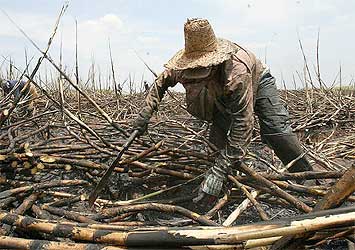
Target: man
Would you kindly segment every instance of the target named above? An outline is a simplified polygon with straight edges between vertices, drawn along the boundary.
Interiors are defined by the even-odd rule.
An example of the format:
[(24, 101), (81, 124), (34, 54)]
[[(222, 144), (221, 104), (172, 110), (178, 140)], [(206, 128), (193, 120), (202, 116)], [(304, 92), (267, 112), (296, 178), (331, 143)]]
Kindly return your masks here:
[[(244, 157), (252, 136), (254, 112), (258, 115), (262, 140), (270, 146), (285, 165), (302, 154), (303, 150), (296, 136), (290, 127), (288, 113), (281, 101), (277, 91), (274, 78), (267, 67), (249, 51), (236, 44), (224, 39), (216, 38), (212, 28), (206, 19), (191, 19), (186, 22), (184, 27), (185, 43), (185, 49), (181, 50), (165, 64), (166, 70), (157, 78), (146, 99), (146, 104), (132, 125), (143, 134), (152, 115), (157, 109), (159, 104), (168, 88), (173, 86), (180, 82), (186, 90), (186, 99), (188, 112), (198, 118), (212, 123), (209, 140), (217, 146), (220, 152), (215, 161), (214, 165), (207, 173), (201, 186), (199, 195), (195, 201), (208, 200), (218, 196), (227, 177), (230, 167), (236, 166)], [(311, 165), (304, 156), (289, 168), (289, 172), (295, 172), (312, 170)]]
[(17, 84), (19, 86), (14, 90), (12, 94), (15, 98), (19, 98), (22, 92), (22, 94), (26, 102), (25, 103), (25, 109), (28, 115), (33, 115), (35, 110), (35, 100), (38, 96), (37, 90), (33, 84), (25, 82), (26, 81), (8, 80), (2, 79), (1, 82), (1, 86), (4, 92), (4, 96), (7, 96), (13, 89)]

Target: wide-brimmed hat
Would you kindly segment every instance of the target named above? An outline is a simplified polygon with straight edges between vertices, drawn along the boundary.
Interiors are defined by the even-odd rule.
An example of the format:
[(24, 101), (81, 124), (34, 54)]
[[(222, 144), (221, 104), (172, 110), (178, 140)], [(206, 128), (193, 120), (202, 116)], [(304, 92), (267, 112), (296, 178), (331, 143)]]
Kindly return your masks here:
[(220, 38), (216, 38), (213, 30), (207, 19), (188, 19), (184, 26), (185, 48), (176, 53), (164, 66), (169, 69), (180, 70), (217, 65), (229, 59), (234, 52), (238, 50), (237, 45), (225, 39)]

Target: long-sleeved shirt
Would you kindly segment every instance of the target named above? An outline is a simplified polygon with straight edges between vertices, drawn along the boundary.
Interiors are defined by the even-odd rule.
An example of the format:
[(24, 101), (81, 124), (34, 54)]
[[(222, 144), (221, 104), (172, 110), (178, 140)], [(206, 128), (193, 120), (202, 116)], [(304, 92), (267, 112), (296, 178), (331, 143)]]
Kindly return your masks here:
[[(5, 92), (5, 94), (8, 94), (15, 86), (18, 82), (17, 80), (2, 80), (5, 81), (1, 84), (3, 84), (3, 88)], [(19, 86), (13, 93), (15, 97), (18, 97), (20, 95), (21, 91), (24, 87), (26, 83), (25, 81), (20, 81)]]
[(231, 117), (232, 122), (227, 136), (228, 140), (225, 152), (228, 157), (234, 161), (242, 160), (251, 139), (254, 121), (253, 115), (256, 93), (260, 79), (266, 67), (250, 52), (240, 47), (238, 51), (231, 55), (231, 58), (220, 65), (211, 67), (211, 73), (206, 77), (199, 79), (192, 78), (183, 71), (179, 71), (167, 69), (157, 78), (146, 99), (146, 107), (141, 111), (151, 114), (156, 110), (168, 87), (173, 87), (179, 82), (183, 85), (186, 91), (187, 111), (194, 116), (203, 120), (211, 121), (217, 112), (222, 112)]

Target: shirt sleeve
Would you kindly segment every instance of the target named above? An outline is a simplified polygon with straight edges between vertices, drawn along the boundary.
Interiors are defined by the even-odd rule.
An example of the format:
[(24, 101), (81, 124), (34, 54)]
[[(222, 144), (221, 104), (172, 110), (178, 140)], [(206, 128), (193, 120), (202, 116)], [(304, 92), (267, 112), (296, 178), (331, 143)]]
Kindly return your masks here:
[(167, 69), (161, 73), (156, 79), (151, 87), (147, 96), (145, 100), (145, 106), (142, 111), (143, 112), (147, 112), (151, 117), (153, 113), (154, 112), (158, 110), (158, 108), (159, 104), (164, 96), (168, 88), (174, 86), (178, 83), (177, 82), (176, 78), (177, 74), (174, 70)]
[(246, 150), (251, 140), (254, 122), (253, 109), (253, 99), (252, 76), (249, 68), (242, 62), (236, 59), (232, 59), (227, 61), (226, 61), (224, 70), (226, 82), (225, 96), (222, 101), (231, 118), (231, 123), (227, 138), (228, 139), (225, 151), (227, 157), (233, 161), (239, 161), (243, 159), (246, 153)]

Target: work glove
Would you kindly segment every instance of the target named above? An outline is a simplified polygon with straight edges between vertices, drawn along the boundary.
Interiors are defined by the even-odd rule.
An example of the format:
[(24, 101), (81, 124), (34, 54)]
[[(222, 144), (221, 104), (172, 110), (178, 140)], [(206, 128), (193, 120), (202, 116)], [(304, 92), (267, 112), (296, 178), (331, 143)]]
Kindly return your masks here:
[(144, 134), (147, 131), (148, 125), (150, 118), (151, 117), (149, 112), (145, 109), (143, 109), (137, 116), (135, 120), (134, 120), (132, 124), (133, 130), (137, 130), (139, 131), (138, 136), (140, 136)]
[(217, 158), (214, 165), (207, 173), (205, 178), (200, 187), (198, 195), (193, 201), (198, 204), (204, 206), (211, 206), (216, 200), (222, 189), (224, 183), (226, 182), (228, 173), (230, 172), (230, 168), (231, 164), (230, 160), (226, 157), (223, 151)]

